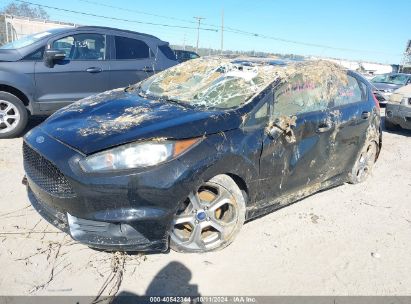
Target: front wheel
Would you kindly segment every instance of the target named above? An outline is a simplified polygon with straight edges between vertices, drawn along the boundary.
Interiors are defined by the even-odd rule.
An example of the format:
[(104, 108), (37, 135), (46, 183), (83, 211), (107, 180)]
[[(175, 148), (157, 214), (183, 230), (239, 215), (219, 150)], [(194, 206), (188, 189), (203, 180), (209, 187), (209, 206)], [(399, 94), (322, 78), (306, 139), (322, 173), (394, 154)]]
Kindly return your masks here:
[(170, 246), (173, 250), (183, 252), (207, 252), (221, 249), (229, 245), (234, 239), (243, 225), (245, 220), (246, 205), (244, 196), (239, 188), (232, 178), (226, 175), (218, 175), (204, 183), (198, 190), (190, 194), (186, 200), (177, 211), (172, 224), (170, 236)]
[(24, 105), (20, 99), (13, 95), (7, 92), (0, 92), (0, 138), (12, 138), (17, 136), (21, 134), (26, 126), (28, 121), (28, 113)]
[(361, 152), (359, 157), (355, 163), (350, 174), (349, 178), (349, 182), (353, 184), (364, 182), (368, 177), (371, 173), (377, 158), (378, 148), (376, 141), (368, 141), (364, 146)]

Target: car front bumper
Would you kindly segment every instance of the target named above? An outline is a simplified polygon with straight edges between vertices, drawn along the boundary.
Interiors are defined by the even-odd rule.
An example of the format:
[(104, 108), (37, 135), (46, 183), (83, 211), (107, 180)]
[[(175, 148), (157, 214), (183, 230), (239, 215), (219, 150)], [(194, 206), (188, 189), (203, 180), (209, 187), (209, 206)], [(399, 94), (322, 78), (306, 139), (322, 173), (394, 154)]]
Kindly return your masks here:
[(388, 121), (405, 129), (411, 129), (411, 105), (393, 103), (389, 102), (391, 103), (387, 103), (386, 110), (386, 115), (385, 119)]
[(168, 163), (167, 167), (159, 166), (151, 170), (106, 174), (85, 174), (78, 165), (78, 160), (85, 156), (44, 133), (40, 128), (35, 128), (25, 137), (23, 147), (24, 163), (27, 179), (27, 188), (28, 196), (33, 206), (45, 219), (58, 228), (70, 234), (72, 238), (91, 247), (107, 250), (163, 252), (168, 250), (169, 232), (175, 212), (179, 203), (187, 197), (191, 183), (186, 180), (188, 167), (183, 162), (175, 161)]

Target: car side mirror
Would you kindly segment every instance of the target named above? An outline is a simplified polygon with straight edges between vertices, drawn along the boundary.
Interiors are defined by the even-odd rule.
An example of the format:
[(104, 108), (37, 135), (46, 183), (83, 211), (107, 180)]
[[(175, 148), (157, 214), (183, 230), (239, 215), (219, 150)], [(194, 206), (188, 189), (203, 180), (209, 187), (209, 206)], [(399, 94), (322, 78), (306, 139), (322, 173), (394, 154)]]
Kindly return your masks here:
[(64, 60), (66, 56), (65, 52), (60, 50), (49, 49), (44, 51), (44, 62), (47, 67), (52, 68), (53, 68), (56, 62), (62, 60)]

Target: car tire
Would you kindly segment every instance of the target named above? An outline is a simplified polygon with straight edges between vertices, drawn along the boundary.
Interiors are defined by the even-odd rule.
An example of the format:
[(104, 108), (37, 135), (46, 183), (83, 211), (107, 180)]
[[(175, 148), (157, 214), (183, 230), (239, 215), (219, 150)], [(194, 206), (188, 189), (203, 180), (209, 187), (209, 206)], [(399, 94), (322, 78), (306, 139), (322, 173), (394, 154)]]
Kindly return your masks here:
[(28, 112), (23, 103), (19, 98), (14, 95), (7, 92), (0, 92), (0, 138), (11, 138), (19, 136), (23, 131), (27, 124), (29, 116)]
[(220, 250), (231, 244), (242, 227), (245, 221), (246, 207), (246, 200), (245, 196), (233, 179), (227, 175), (217, 175), (205, 183), (196, 191), (191, 193), (187, 199), (179, 207), (174, 217), (170, 233), (170, 246), (174, 251), (183, 252), (206, 252)]
[(386, 119), (385, 119), (384, 123), (386, 131), (387, 130), (395, 130), (399, 127), (397, 125), (391, 122)]
[(349, 183), (356, 184), (361, 183), (365, 181), (371, 173), (377, 158), (378, 154), (378, 144), (374, 141), (368, 141), (363, 147), (349, 175)]

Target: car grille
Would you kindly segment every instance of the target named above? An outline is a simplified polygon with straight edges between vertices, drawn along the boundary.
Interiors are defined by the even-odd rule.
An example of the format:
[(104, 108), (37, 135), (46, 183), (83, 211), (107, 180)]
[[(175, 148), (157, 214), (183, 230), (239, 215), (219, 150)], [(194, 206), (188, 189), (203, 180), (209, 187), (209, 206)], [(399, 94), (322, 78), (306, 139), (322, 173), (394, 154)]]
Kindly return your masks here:
[(23, 145), (23, 150), (24, 168), (28, 177), (37, 185), (50, 194), (55, 196), (67, 198), (68, 197), (75, 197), (75, 193), (72, 188), (69, 182), (59, 169), (49, 161), (42, 156), (30, 147), (24, 142)]

